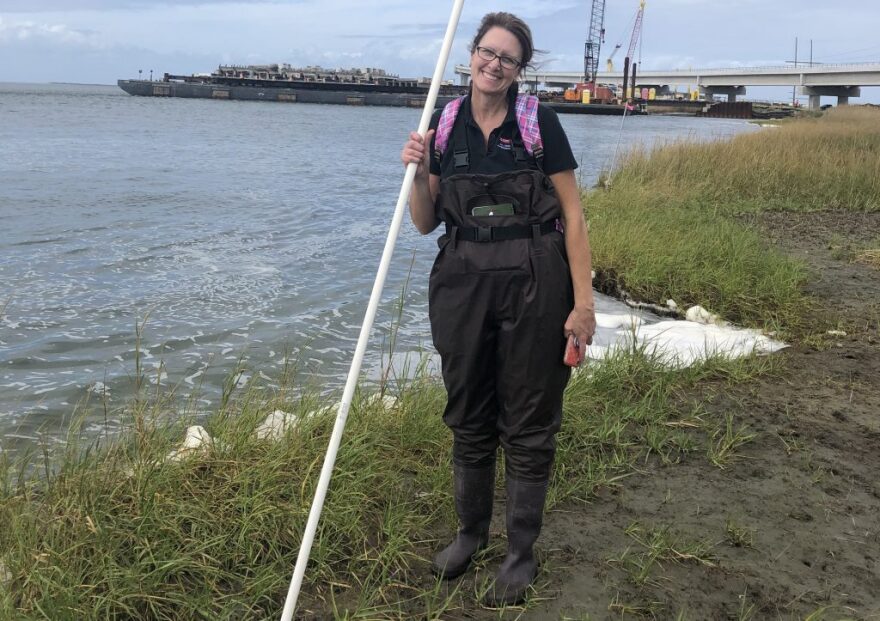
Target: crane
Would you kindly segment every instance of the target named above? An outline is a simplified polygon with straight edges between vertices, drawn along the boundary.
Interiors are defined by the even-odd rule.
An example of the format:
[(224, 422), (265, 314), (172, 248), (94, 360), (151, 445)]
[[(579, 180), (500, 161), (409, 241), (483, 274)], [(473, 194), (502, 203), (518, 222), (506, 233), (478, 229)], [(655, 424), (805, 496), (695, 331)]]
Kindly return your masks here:
[(584, 83), (592, 83), (594, 88), (599, 64), (599, 55), (601, 44), (604, 40), (604, 22), (605, 0), (593, 0), (588, 32), (588, 37), (585, 44), (584, 65)]
[(606, 64), (606, 68), (609, 73), (614, 71), (613, 59), (617, 52), (622, 46), (621, 42), (615, 45), (614, 49), (607, 59)]
[(635, 48), (641, 33), (645, 4), (645, 0), (640, 0), (639, 8), (636, 17), (635, 23), (628, 50), (627, 57), (633, 60), (633, 56)]
[[(643, 19), (645, 4), (645, 0), (641, 0), (635, 17), (633, 29), (628, 50), (627, 57), (632, 60), (637, 42), (640, 37)], [(607, 72), (613, 72), (614, 68), (612, 61), (615, 55), (623, 45), (619, 42), (606, 60)]]

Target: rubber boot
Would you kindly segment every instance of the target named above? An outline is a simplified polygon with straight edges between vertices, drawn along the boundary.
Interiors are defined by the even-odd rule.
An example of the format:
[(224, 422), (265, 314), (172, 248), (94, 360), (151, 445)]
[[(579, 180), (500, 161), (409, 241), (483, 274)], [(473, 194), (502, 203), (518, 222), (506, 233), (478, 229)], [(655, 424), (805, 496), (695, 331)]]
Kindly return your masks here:
[(454, 465), (454, 504), (461, 525), (456, 537), (449, 545), (435, 555), (432, 562), (432, 572), (445, 579), (452, 579), (464, 573), (470, 564), (473, 556), (487, 545), (492, 512), (495, 474), (495, 463), (490, 466), (479, 468), (469, 468)]
[(523, 602), (529, 587), (536, 576), (538, 567), (533, 548), (541, 529), (548, 482), (529, 482), (517, 480), (508, 476), (506, 485), (507, 489), (507, 502), (506, 521), (508, 541), (508, 552), (497, 572), (495, 582), (486, 594), (484, 602), (487, 606), (494, 607), (519, 604)]

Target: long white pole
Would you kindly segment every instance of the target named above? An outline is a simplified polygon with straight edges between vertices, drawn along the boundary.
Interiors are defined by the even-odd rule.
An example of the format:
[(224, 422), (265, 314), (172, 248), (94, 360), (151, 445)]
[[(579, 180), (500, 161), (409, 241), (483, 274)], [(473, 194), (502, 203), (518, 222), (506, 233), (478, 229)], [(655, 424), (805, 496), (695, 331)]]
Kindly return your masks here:
[[(291, 621), (332, 474), (338, 450), (369, 338), (402, 220), (405, 208), (415, 177), (417, 164), (411, 162), (407, 167), (373, 288), (342, 398), (314, 497), (282, 615), (281, 621)], [(459, 20), (465, 0), (454, 0), (454, 5), (417, 132), (424, 136), (427, 132)]]
[[(624, 103), (624, 111), (622, 117), (621, 124), (615, 149), (611, 161), (605, 183), (605, 189), (609, 189), (611, 185), (615, 165), (621, 140), (624, 123), (628, 109), (627, 107), (628, 103)], [(625, 84), (624, 86), (624, 92), (625, 90)]]

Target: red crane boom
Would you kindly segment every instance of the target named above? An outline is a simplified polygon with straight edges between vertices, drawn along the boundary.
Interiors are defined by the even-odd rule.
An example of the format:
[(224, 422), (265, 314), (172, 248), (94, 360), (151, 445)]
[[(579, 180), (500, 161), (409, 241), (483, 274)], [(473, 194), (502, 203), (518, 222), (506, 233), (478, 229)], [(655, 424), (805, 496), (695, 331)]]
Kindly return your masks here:
[(645, 0), (641, 0), (639, 8), (637, 13), (633, 30), (628, 50), (627, 57), (634, 61), (633, 55), (639, 38), (641, 33), (645, 4)]

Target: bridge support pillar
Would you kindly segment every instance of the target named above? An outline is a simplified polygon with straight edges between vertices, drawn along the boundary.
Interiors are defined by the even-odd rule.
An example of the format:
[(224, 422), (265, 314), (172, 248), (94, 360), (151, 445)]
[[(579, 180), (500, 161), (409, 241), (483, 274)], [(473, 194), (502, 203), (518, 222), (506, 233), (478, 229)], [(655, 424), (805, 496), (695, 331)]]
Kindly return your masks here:
[(712, 98), (716, 95), (726, 95), (728, 102), (732, 103), (736, 101), (736, 95), (745, 95), (747, 89), (743, 86), (704, 86), (700, 88), (702, 92), (707, 98)]
[(806, 86), (801, 89), (802, 93), (809, 96), (809, 102), (810, 109), (818, 109), (820, 106), (820, 96), (836, 96), (838, 99), (838, 105), (848, 105), (850, 97), (860, 97), (860, 87), (856, 86)]

